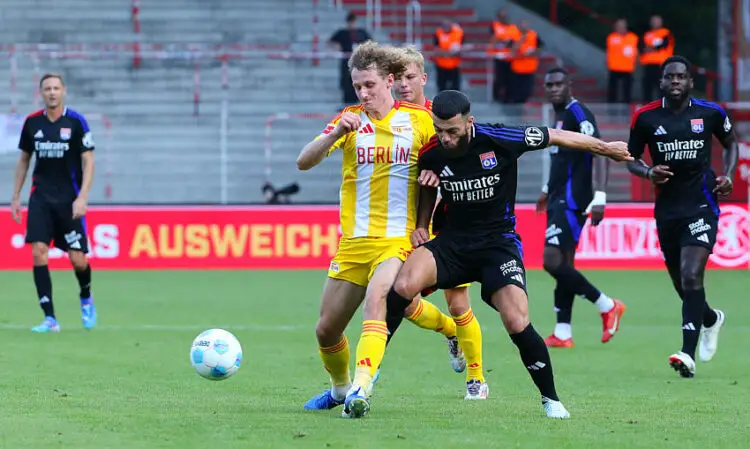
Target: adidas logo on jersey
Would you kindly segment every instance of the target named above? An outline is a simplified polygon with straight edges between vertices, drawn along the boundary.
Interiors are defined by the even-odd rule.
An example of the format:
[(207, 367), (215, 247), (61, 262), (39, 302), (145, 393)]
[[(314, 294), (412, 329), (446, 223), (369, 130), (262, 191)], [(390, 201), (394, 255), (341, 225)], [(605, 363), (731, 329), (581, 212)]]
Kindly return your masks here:
[(654, 134), (655, 135), (659, 136), (662, 135), (666, 135), (667, 133), (663, 126), (660, 125), (656, 130)]
[(518, 274), (511, 276), (511, 280), (512, 279), (518, 282), (522, 285), (524, 285), (524, 280), (522, 275)]
[(454, 174), (447, 165), (442, 171), (440, 175), (440, 177), (443, 177), (454, 176)]
[(697, 240), (701, 241), (708, 244), (709, 243), (709, 239), (706, 233), (703, 234), (697, 237)]
[(39, 139), (40, 139), (44, 138), (44, 134), (43, 134), (42, 130), (39, 130), (34, 134), (34, 138)]
[(371, 124), (368, 123), (361, 128), (358, 133), (361, 134), (373, 134), (375, 133), (373, 128)]

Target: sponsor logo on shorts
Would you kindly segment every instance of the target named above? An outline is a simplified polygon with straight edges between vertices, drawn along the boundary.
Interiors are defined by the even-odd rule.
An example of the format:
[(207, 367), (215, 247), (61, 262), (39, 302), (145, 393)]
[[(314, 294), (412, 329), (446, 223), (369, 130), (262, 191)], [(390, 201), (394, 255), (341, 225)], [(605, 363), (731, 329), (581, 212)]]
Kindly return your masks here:
[(518, 262), (515, 260), (510, 260), (499, 267), (503, 276), (508, 276), (512, 273), (523, 273), (523, 268), (519, 266)]
[(74, 249), (82, 249), (81, 243), (82, 235), (76, 231), (72, 231), (64, 235), (64, 238), (69, 248)]
[(701, 218), (693, 222), (688, 225), (691, 235), (695, 236), (695, 235), (699, 234), (704, 233), (711, 230), (712, 228), (710, 224), (706, 223), (704, 218)]
[(331, 262), (329, 267), (329, 271), (331, 271), (335, 273), (338, 273), (340, 269), (339, 264), (335, 262)]

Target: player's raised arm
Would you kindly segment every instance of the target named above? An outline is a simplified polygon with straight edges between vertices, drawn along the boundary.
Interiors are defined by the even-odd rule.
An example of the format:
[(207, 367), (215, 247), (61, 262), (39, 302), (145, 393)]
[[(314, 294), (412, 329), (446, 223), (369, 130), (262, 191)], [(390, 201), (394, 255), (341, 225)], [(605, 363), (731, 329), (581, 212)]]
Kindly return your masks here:
[(316, 166), (327, 156), (337, 148), (340, 148), (346, 138), (347, 134), (358, 129), (361, 123), (359, 115), (346, 110), (337, 117), (325, 128), (323, 132), (304, 147), (297, 159), (297, 166), (299, 170), (308, 170)]
[(605, 142), (594, 137), (579, 133), (570, 131), (554, 129), (548, 129), (549, 135), (549, 145), (563, 146), (569, 149), (589, 152), (609, 158), (619, 162), (624, 161), (632, 161), (633, 157), (629, 154), (626, 142)]

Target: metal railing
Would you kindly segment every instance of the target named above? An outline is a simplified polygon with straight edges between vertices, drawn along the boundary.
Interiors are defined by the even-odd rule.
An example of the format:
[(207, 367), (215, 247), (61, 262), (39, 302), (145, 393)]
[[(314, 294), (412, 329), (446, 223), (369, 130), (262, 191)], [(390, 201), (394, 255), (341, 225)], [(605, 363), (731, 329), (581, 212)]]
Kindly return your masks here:
[(406, 21), (405, 26), (406, 44), (415, 46), (418, 50), (422, 48), (421, 35), (421, 17), (422, 19), (421, 10), (421, 5), (419, 1), (413, 0), (406, 5)]
[(367, 27), (374, 33), (379, 33), (382, 28), (382, 0), (366, 0), (366, 19)]

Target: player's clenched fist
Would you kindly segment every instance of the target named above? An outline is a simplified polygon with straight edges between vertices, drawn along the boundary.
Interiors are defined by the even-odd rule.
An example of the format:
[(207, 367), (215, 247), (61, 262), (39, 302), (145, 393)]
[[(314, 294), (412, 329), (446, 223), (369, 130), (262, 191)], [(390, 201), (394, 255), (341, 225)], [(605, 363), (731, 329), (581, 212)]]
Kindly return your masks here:
[(430, 187), (437, 188), (440, 184), (440, 179), (435, 173), (430, 170), (422, 170), (419, 175), (418, 180), (419, 184), (426, 187)]
[(354, 113), (347, 111), (342, 114), (333, 132), (338, 138), (350, 132), (355, 131), (360, 128), (361, 122), (360, 116)]
[(631, 161), (634, 160), (630, 153), (628, 149), (628, 144), (625, 142), (619, 141), (607, 143), (607, 153), (602, 155), (619, 162)]

